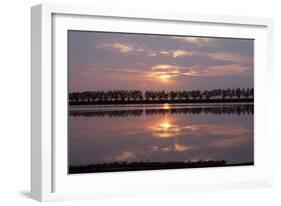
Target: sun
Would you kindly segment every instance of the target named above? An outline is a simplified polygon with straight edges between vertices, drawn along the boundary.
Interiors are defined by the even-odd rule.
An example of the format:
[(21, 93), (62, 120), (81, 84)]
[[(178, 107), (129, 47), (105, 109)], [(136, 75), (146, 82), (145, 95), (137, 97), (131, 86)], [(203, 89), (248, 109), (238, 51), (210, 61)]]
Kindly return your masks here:
[(164, 103), (163, 108), (164, 109), (170, 109), (170, 104), (166, 103)]
[(171, 119), (170, 121), (167, 117), (159, 122), (155, 122), (155, 124), (149, 126), (149, 128), (152, 132), (153, 136), (157, 137), (158, 138), (166, 138), (177, 137), (180, 133), (180, 127), (174, 124), (172, 124)]
[(154, 77), (152, 78), (158, 81), (161, 81), (163, 83), (172, 83), (172, 77), (174, 77), (174, 75), (169, 73), (163, 72), (153, 72), (149, 74), (148, 73), (148, 77)]
[(170, 75), (164, 74), (160, 75), (159, 74), (159, 78), (162, 80), (165, 80), (170, 79)]
[(167, 121), (165, 121), (161, 123), (160, 126), (161, 129), (168, 130), (170, 127), (171, 129), (171, 124)]
[(159, 79), (165, 82), (168, 82), (171, 77), (170, 75), (166, 74), (162, 74), (158, 76)]

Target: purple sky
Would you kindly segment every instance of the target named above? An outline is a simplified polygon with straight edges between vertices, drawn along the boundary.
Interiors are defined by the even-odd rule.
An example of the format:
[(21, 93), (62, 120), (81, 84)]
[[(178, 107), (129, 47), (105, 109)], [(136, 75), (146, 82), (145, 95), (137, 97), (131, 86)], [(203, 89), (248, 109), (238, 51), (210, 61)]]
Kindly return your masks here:
[(233, 88), (240, 87), (242, 88), (253, 87), (253, 68), (254, 40), (244, 39), (211, 38), (201, 37), (173, 36), (134, 34), (78, 31), (68, 31), (68, 47), (69, 91), (104, 90), (120, 89), (161, 90), (180, 90), (226, 88)]

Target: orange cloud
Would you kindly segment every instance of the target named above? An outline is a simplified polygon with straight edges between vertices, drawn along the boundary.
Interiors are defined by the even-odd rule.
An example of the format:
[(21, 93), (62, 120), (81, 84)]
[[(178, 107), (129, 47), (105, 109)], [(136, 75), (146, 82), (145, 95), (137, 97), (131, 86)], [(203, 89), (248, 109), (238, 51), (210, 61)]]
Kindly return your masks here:
[(188, 146), (179, 144), (176, 143), (174, 146), (174, 150), (178, 152), (182, 152), (186, 151), (190, 149)]
[(156, 64), (158, 65), (154, 65), (150, 68), (153, 70), (174, 70), (183, 69), (184, 67), (176, 65), (164, 64)]
[(151, 130), (153, 135), (158, 138), (169, 138), (174, 137), (185, 134), (189, 134), (197, 136), (204, 134), (214, 135), (219, 136), (239, 136), (247, 134), (250, 132), (247, 128), (237, 125), (230, 125), (232, 124), (224, 125), (200, 124), (193, 124), (182, 126), (177, 125), (172, 122), (172, 121), (168, 119), (164, 119), (159, 122), (157, 122), (154, 124), (149, 126), (148, 129)]
[(122, 152), (114, 158), (118, 161), (125, 161), (133, 159), (136, 157), (136, 154), (132, 152), (128, 151), (124, 151)]
[(237, 64), (217, 65), (205, 68), (206, 69), (199, 69), (199, 65), (195, 65), (190, 67), (186, 67), (182, 66), (165, 64), (157, 64), (159, 65), (154, 65), (150, 68), (154, 71), (149, 74), (149, 76), (168, 75), (170, 75), (170, 77), (174, 77), (183, 75), (184, 76), (215, 76), (234, 75), (238, 75), (247, 73), (250, 69), (248, 66), (244, 66), (239, 64)]
[(227, 65), (220, 65), (212, 66), (205, 70), (200, 73), (199, 72), (199, 76), (217, 76), (232, 75), (236, 75), (243, 74), (248, 72), (250, 68), (247, 66), (243, 66), (239, 64), (231, 64)]
[(192, 56), (192, 52), (184, 50), (174, 50), (176, 51), (172, 51), (172, 55), (174, 58), (184, 56)]

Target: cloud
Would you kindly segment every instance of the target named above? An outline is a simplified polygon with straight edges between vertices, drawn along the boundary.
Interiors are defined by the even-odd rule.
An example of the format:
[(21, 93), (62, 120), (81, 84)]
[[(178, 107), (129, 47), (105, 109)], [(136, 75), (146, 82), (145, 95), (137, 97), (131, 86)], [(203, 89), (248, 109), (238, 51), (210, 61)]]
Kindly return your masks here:
[(140, 71), (136, 69), (128, 68), (117, 68), (105, 67), (101, 67), (99, 68), (92, 68), (86, 69), (82, 71), (79, 72), (79, 74), (85, 76), (89, 77), (93, 77), (99, 75), (117, 75), (122, 74), (138, 76), (141, 75), (142, 77), (145, 72)]
[(192, 134), (197, 135), (201, 135), (205, 133), (212, 135), (221, 136), (241, 136), (249, 133), (249, 130), (246, 128), (241, 126), (228, 124), (229, 125), (221, 125), (203, 124), (200, 124), (196, 125), (187, 125), (186, 127), (182, 127), (191, 133)]
[(159, 51), (159, 54), (166, 55), (174, 58), (187, 56), (191, 56), (193, 55), (191, 51), (185, 50), (163, 50)]
[(235, 146), (248, 143), (251, 140), (248, 138), (228, 138), (226, 139), (219, 140), (212, 142), (209, 146), (209, 147), (218, 148), (224, 148), (231, 147), (233, 148)]
[(172, 55), (174, 58), (184, 56), (192, 56), (192, 52), (184, 50), (175, 50), (177, 51), (172, 51)]
[(114, 160), (121, 161), (125, 161), (129, 160), (134, 159), (136, 158), (136, 154), (132, 152), (128, 151), (124, 151), (122, 152), (114, 158), (116, 159)]
[(250, 69), (248, 66), (244, 66), (239, 64), (230, 64), (228, 65), (220, 65), (212, 66), (208, 68), (204, 71), (200, 72), (197, 74), (195, 75), (202, 76), (217, 76), (234, 75), (238, 75), (247, 73)]
[(226, 61), (230, 61), (241, 64), (249, 64), (251, 61), (252, 60), (248, 58), (250, 57), (246, 57), (239, 54), (225, 51), (219, 51), (221, 52), (216, 52), (204, 54), (207, 56), (213, 59), (218, 60)]
[(138, 48), (138, 46), (134, 44), (125, 42), (117, 42), (113, 43), (110, 44), (108, 43), (101, 44), (97, 46), (97, 48), (101, 48), (106, 49), (112, 51), (117, 51), (121, 53), (129, 53), (138, 51), (142, 51), (142, 49)]
[(246, 73), (250, 71), (250, 67), (238, 64), (231, 64), (219, 65), (211, 66), (203, 68), (199, 65), (195, 65), (187, 67), (183, 66), (176, 65), (162, 64), (157, 64), (159, 65), (154, 65), (150, 68), (154, 71), (148, 74), (148, 76), (154, 76), (169, 75), (170, 77), (185, 76), (201, 77), (206, 76), (216, 76), (237, 75), (241, 75)]
[[(185, 56), (194, 56), (194, 57), (198, 56), (204, 57), (208, 59), (214, 60), (227, 61), (232, 62), (238, 64), (243, 64), (248, 65), (252, 64), (253, 60), (251, 56), (243, 55), (241, 53), (228, 51), (219, 44), (220, 40), (216, 38), (196, 37), (171, 37), (171, 39), (174, 39), (183, 41), (183, 42), (195, 44), (197, 47), (197, 49), (193, 49), (190, 53), (190, 55), (182, 55)], [(206, 51), (199, 48), (203, 46), (207, 46), (213, 49)], [(178, 52), (174, 53), (174, 57), (175, 56), (181, 57), (181, 52), (179, 51), (187, 51), (185, 50), (178, 50)], [(179, 55), (176, 54), (178, 53)]]
[(166, 138), (175, 137), (181, 135), (186, 135), (190, 134), (192, 135), (199, 136), (205, 134), (219, 136), (241, 136), (249, 133), (249, 130), (247, 128), (237, 125), (228, 124), (224, 125), (202, 124), (191, 124), (183, 126), (176, 125), (171, 122), (167, 120), (166, 120), (158, 122), (154, 125), (150, 126), (149, 128), (152, 132), (153, 135), (158, 138)]
[(188, 56), (192, 56), (192, 52), (187, 50), (155, 50), (144, 47), (141, 46), (136, 43), (120, 42), (115, 42), (113, 43), (106, 43), (98, 45), (97, 48), (100, 48), (115, 52), (125, 53), (132, 54), (144, 53), (147, 57), (154, 57), (160, 55), (166, 55), (174, 58)]
[(114, 43), (113, 45), (112, 43), (112, 48), (118, 49), (118, 50), (123, 53), (132, 52), (130, 51), (134, 50), (134, 46), (129, 44)]
[[(146, 67), (140, 66), (144, 69), (137, 69), (135, 65), (131, 65), (114, 69), (110, 68), (103, 68), (103, 72), (122, 73), (139, 75), (141, 70), (143, 75), (147, 77), (159, 77), (158, 80), (166, 80), (177, 77), (182, 76), (199, 77), (214, 76), (239, 75), (245, 74), (250, 71), (251, 59), (248, 57), (235, 53), (227, 51), (214, 51), (210, 52), (204, 51), (190, 51), (186, 49), (161, 49), (157, 50), (147, 47), (147, 45), (141, 45), (133, 41), (119, 41), (112, 43), (106, 43), (96, 46), (99, 48), (105, 49), (114, 52), (118, 52), (122, 54), (134, 55), (138, 57), (137, 55), (141, 54), (149, 58), (151, 63), (157, 61), (166, 63), (149, 65), (148, 63)], [(172, 58), (189, 57), (197, 58), (212, 62), (212, 61), (217, 60), (216, 65), (208, 64), (210, 65), (202, 65), (201, 62), (195, 62), (195, 65), (187, 66), (179, 64), (164, 64), (170, 62), (175, 61), (164, 56), (167, 56)], [(190, 42), (199, 46), (213, 41), (214, 38), (196, 37), (171, 37), (166, 40), (172, 39), (176, 39), (181, 41)], [(153, 58), (162, 55), (162, 57), (153, 59)], [(191, 62), (193, 60), (187, 59), (185, 60)], [(116, 68), (116, 65), (111, 66)]]
[[(147, 66), (147, 70), (143, 70), (139, 69), (136, 65), (131, 65), (133, 66), (127, 68), (125, 67), (118, 68), (112, 67), (103, 67), (103, 66), (85, 69), (79, 72), (80, 75), (86, 76), (109, 75), (116, 78), (135, 78), (135, 80), (143, 80), (144, 78), (148, 78), (154, 81), (154, 80), (161, 81), (166, 80), (165, 82), (175, 83), (177, 77), (216, 77), (234, 75), (243, 75), (248, 73), (251, 71), (251, 67), (238, 64), (226, 64), (222, 65), (208, 66), (204, 67), (199, 65), (188, 66), (184, 66), (173, 64), (154, 64), (150, 66)], [(145, 80), (148, 81), (148, 79)]]
[(178, 144), (176, 143), (174, 146), (174, 150), (178, 152), (183, 152), (189, 149), (189, 147), (184, 145)]
[(172, 145), (174, 146), (169, 147), (165, 147), (161, 148), (161, 151), (166, 152), (184, 152), (188, 150), (191, 150), (192, 148), (192, 147), (176, 143), (177, 144)]
[(167, 80), (171, 78), (171, 77), (175, 77), (181, 74), (179, 70), (183, 68), (183, 67), (175, 65), (163, 64), (159, 64), (157, 65), (153, 65), (151, 68), (152, 71), (147, 73), (148, 78), (149, 77), (153, 77), (157, 79), (163, 79)]
[(148, 58), (149, 57), (153, 57), (157, 56), (157, 52), (156, 52), (151, 51), (147, 53)]
[(158, 65), (154, 65), (150, 68), (153, 70), (174, 70), (183, 69), (184, 67), (176, 65), (164, 64), (156, 64)]
[(214, 38), (199, 37), (195, 37), (181, 36), (174, 36), (172, 37), (171, 38), (171, 39), (180, 40), (184, 42), (191, 43), (195, 44), (199, 46), (203, 46), (204, 44), (212, 42)]

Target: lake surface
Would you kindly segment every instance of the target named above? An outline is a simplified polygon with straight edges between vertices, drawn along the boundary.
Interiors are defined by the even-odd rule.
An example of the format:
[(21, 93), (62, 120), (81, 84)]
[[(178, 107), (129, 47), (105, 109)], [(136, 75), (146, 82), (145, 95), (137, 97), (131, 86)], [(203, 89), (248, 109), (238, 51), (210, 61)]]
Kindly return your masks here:
[(115, 162), (136, 162), (140, 161), (155, 162), (182, 161), (180, 162), (192, 161), (225, 160), (227, 164), (240, 164), (254, 161), (254, 143), (253, 132), (254, 124), (253, 105), (244, 104), (230, 105), (172, 105), (165, 104), (161, 105), (108, 106), (104, 107), (100, 106), (90, 107), (92, 106), (70, 107), (69, 112), (69, 116), (68, 129), (69, 165), (74, 166)]

